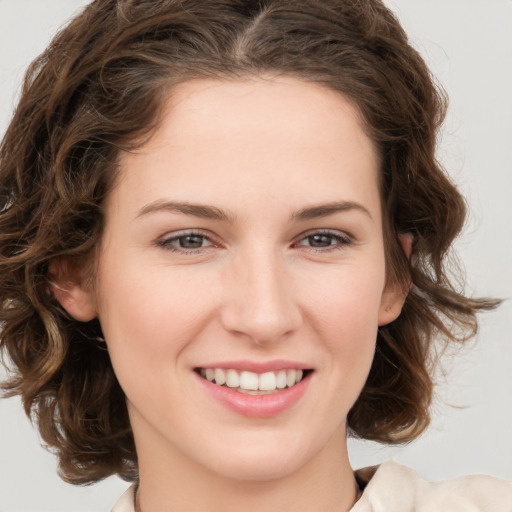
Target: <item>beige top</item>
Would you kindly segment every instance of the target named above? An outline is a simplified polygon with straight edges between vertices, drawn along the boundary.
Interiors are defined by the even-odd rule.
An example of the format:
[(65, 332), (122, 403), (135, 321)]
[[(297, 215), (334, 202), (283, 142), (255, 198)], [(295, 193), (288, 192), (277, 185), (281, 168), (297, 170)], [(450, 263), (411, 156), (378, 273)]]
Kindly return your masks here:
[[(496, 478), (482, 475), (462, 477), (433, 483), (423, 480), (412, 470), (393, 461), (389, 461), (375, 468), (366, 468), (355, 473), (359, 481), (367, 483), (362, 496), (349, 512), (512, 512), (512, 483)], [(111, 512), (135, 512), (134, 505), (135, 485), (133, 485), (121, 496)]]

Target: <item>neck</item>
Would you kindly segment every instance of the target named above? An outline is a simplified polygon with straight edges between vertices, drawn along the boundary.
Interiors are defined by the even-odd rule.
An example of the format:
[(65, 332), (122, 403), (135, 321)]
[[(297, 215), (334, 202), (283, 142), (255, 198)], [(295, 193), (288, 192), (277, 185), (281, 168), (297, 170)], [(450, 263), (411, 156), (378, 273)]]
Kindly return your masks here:
[(263, 510), (275, 510), (281, 512), (301, 510), (318, 510), (333, 512), (342, 512), (350, 509), (358, 497), (358, 488), (348, 458), (345, 431), (336, 433), (319, 454), (295, 471), (277, 478), (252, 480), (244, 480), (227, 477), (198, 465), (186, 458), (177, 450), (153, 450), (150, 445), (137, 443), (139, 458), (140, 483), (136, 499), (136, 512), (165, 512), (185, 510), (200, 510), (206, 512), (233, 512), (241, 510), (245, 512), (259, 512)]

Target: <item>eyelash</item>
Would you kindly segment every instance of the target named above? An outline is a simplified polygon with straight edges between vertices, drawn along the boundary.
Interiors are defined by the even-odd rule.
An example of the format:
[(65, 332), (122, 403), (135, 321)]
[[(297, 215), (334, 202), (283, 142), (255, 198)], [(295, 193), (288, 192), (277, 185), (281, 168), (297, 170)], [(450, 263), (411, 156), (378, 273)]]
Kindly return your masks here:
[[(354, 241), (350, 235), (336, 231), (328, 230), (315, 230), (304, 233), (298, 241), (292, 245), (307, 248), (315, 253), (327, 253), (338, 250), (341, 250), (348, 246), (353, 245)], [(206, 248), (219, 246), (207, 235), (201, 231), (191, 230), (176, 234), (171, 237), (161, 239), (157, 241), (157, 245), (168, 251), (185, 255), (190, 254), (201, 254)], [(187, 237), (197, 237), (210, 242), (210, 245), (194, 249), (178, 248), (172, 246), (171, 244)], [(332, 241), (339, 243), (331, 245), (319, 249), (311, 246), (302, 246), (298, 243), (315, 236), (323, 236), (330, 237)]]
[(216, 245), (211, 238), (202, 232), (194, 230), (181, 232), (176, 234), (171, 237), (161, 239), (157, 241), (157, 245), (171, 252), (183, 254), (198, 254), (210, 246), (202, 247), (195, 249), (177, 248), (172, 246), (171, 243), (178, 241), (183, 238), (192, 237), (199, 237), (210, 242), (211, 242), (211, 246), (216, 246)]
[(338, 250), (342, 250), (348, 246), (353, 245), (354, 241), (350, 235), (336, 231), (329, 230), (323, 229), (325, 230), (315, 230), (307, 232), (301, 235), (299, 242), (311, 237), (318, 236), (324, 236), (329, 237), (335, 242), (339, 242), (336, 244), (327, 246), (327, 247), (319, 249), (310, 246), (309, 249), (315, 252), (323, 253), (330, 252)]

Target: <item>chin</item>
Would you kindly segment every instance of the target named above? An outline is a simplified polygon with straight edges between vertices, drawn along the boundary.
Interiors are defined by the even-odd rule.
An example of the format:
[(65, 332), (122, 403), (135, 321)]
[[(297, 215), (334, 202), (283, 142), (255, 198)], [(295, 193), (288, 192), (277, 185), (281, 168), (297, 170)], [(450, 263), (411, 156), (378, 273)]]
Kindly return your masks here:
[(310, 443), (300, 443), (297, 438), (294, 443), (290, 438), (282, 439), (278, 436), (273, 439), (268, 436), (262, 435), (257, 439), (253, 436), (249, 436), (244, 443), (232, 443), (229, 451), (218, 458), (219, 462), (210, 468), (218, 475), (222, 477), (240, 481), (254, 482), (258, 481), (262, 482), (283, 479), (298, 471), (316, 456), (315, 446)]
[(260, 457), (251, 459), (247, 458), (230, 461), (225, 461), (219, 466), (215, 468), (215, 472), (222, 477), (243, 482), (266, 482), (279, 480), (287, 477), (299, 470), (304, 465), (305, 461), (299, 459), (296, 455), (288, 458), (283, 458), (280, 453), (279, 456)]

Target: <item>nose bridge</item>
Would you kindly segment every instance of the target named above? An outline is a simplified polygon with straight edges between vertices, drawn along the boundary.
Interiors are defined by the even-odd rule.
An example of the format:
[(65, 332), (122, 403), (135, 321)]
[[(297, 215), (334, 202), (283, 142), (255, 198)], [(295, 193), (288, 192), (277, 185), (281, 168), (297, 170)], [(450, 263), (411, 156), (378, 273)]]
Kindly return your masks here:
[(283, 260), (277, 251), (262, 248), (258, 248), (239, 255), (232, 273), (232, 281), (229, 286), (233, 291), (229, 298), (224, 317), (225, 327), (231, 331), (244, 334), (260, 345), (273, 342), (296, 329), (300, 322), (300, 313), (293, 291), (293, 287)]

